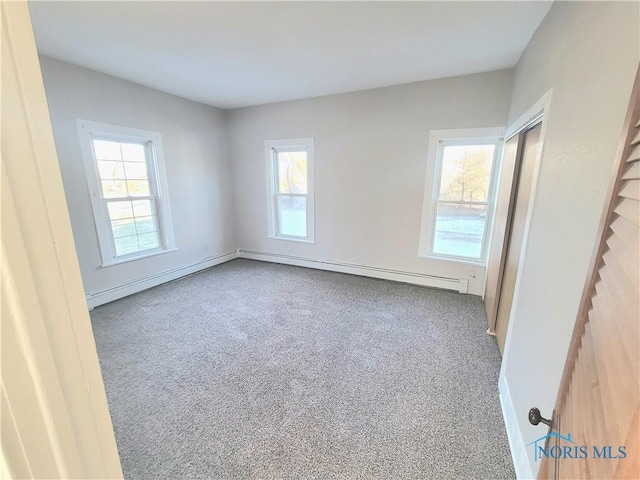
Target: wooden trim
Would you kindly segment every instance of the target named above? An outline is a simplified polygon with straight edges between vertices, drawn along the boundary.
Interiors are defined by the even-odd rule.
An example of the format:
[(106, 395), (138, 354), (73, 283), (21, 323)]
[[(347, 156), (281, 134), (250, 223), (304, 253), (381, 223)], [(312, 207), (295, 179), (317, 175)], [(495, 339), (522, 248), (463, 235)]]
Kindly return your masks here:
[[(631, 425), (627, 439), (625, 443), (628, 455), (638, 455), (640, 451), (640, 407), (636, 407), (635, 413)], [(638, 465), (630, 462), (619, 462), (619, 463), (614, 475), (614, 479), (621, 479), (638, 480), (638, 470), (634, 467)]]

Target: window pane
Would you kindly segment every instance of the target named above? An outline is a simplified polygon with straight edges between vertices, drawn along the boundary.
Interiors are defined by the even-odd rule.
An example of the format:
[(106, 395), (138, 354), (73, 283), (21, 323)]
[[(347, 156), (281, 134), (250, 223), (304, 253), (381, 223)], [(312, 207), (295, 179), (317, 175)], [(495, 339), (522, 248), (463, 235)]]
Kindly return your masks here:
[(152, 213), (152, 200), (139, 200), (137, 201), (117, 201), (108, 203), (108, 208), (116, 252), (116, 256), (127, 255), (141, 251), (159, 248), (161, 244), (158, 229), (158, 217)]
[(102, 186), (103, 196), (106, 198), (110, 198), (127, 197), (127, 191), (126, 182), (123, 180), (112, 180), (110, 181), (102, 181)]
[(148, 180), (127, 180), (127, 184), (128, 194), (131, 196), (149, 196), (150, 194), (149, 184)]
[(306, 237), (306, 197), (294, 197), (282, 196), (278, 198), (278, 234), (291, 236)]
[(278, 184), (278, 189), (279, 193), (292, 193), (307, 194), (307, 151), (300, 151), (298, 152), (277, 152)]
[(159, 239), (157, 232), (150, 233), (138, 234), (138, 242), (140, 251), (158, 248), (160, 246)]
[(124, 172), (123, 163), (118, 161), (110, 161), (98, 160), (98, 167), (101, 180), (124, 179)]
[(129, 236), (136, 235), (136, 229), (135, 224), (133, 219), (125, 219), (123, 220), (116, 220), (111, 222), (112, 228), (113, 238), (119, 238)]
[(138, 200), (133, 202), (133, 208), (134, 216), (139, 217), (152, 215), (151, 200)]
[(476, 259), (480, 259), (482, 246), (487, 207), (483, 205), (461, 205), (438, 203), (433, 249), (433, 253)]
[(487, 202), (489, 187), (495, 145), (469, 145), (467, 146), (445, 146), (443, 151), (441, 181), (439, 200), (446, 201)]
[[(158, 207), (168, 208), (168, 203), (161, 204), (156, 186), (164, 180), (165, 173), (160, 165), (154, 165), (154, 153), (161, 155), (159, 134), (148, 132), (143, 133), (114, 131), (107, 125), (100, 127), (95, 125), (96, 131), (88, 130), (90, 137), (86, 146), (90, 148), (91, 155), (95, 168), (88, 171), (89, 183), (95, 185), (95, 175), (91, 175), (92, 171), (96, 172), (101, 197), (100, 202), (92, 202), (96, 220), (106, 222), (102, 225), (96, 225), (101, 248), (114, 260), (124, 260), (133, 259), (145, 254), (173, 246), (174, 242), (170, 225), (160, 225), (161, 220), (165, 220), (164, 211)], [(104, 259), (106, 264), (110, 263), (108, 259)]]
[(157, 231), (156, 218), (151, 216), (146, 217), (136, 217), (135, 222), (135, 229), (138, 234), (144, 233), (155, 232)]
[(146, 162), (145, 151), (144, 146), (141, 144), (121, 143), (123, 159), (126, 162)]
[(137, 236), (128, 236), (114, 239), (114, 242), (116, 250), (116, 255), (119, 256), (125, 255), (137, 252), (139, 251), (138, 242)]
[(109, 202), (108, 205), (109, 219), (114, 220), (129, 218), (132, 218), (133, 216), (132, 206), (130, 201), (117, 201), (115, 202)]
[(120, 143), (111, 141), (99, 140), (93, 140), (93, 144), (95, 156), (96, 160), (122, 160), (121, 152), (120, 147)]
[(146, 163), (142, 163), (124, 162), (124, 169), (127, 179), (147, 179), (147, 172)]

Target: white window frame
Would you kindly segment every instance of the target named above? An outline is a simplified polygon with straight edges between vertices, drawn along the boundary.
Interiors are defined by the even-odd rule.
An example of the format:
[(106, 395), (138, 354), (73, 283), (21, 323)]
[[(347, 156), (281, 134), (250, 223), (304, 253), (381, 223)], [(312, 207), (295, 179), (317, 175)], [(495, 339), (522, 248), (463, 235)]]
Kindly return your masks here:
[[(504, 140), (504, 127), (491, 127), (489, 128), (434, 130), (429, 132), (429, 144), (427, 158), (427, 173), (425, 183), (418, 256), (428, 258), (464, 263), (485, 265), (493, 222), (497, 184), (501, 163)], [(443, 153), (444, 147), (452, 145), (495, 145), (494, 158), (490, 176), (488, 196), (486, 204), (487, 210), (480, 259), (436, 253), (432, 252), (436, 230), (437, 208), (439, 199), (441, 178)]]
[[(314, 137), (276, 140), (268, 140), (264, 142), (266, 166), (268, 234), (268, 238), (309, 243), (315, 243), (314, 196)], [(306, 197), (306, 237), (278, 234), (277, 221), (277, 177), (276, 173), (277, 169), (277, 151), (303, 151), (307, 151), (307, 194), (285, 194), (289, 196), (297, 196)]]
[[(174, 233), (171, 213), (161, 137), (160, 133), (81, 119), (77, 119), (77, 126), (95, 223), (102, 261), (101, 267), (106, 267), (174, 251), (176, 250)], [(94, 157), (92, 142), (95, 138), (118, 141), (130, 141), (146, 143), (147, 170), (150, 187), (150, 197), (129, 197), (134, 200), (154, 198), (157, 217), (160, 241), (160, 248), (118, 256), (116, 251), (105, 201), (102, 192), (97, 162)]]

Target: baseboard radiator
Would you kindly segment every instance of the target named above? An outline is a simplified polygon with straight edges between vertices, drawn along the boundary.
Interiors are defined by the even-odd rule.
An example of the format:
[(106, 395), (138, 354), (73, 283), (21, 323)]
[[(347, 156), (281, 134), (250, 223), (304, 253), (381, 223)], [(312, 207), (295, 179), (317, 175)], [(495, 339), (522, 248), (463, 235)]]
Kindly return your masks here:
[(198, 262), (169, 270), (156, 274), (139, 278), (118, 286), (102, 291), (86, 294), (87, 303), (90, 310), (98, 306), (133, 294), (160, 285), (192, 274), (197, 272), (237, 258), (237, 253), (236, 251), (219, 255), (204, 259)]
[(399, 282), (456, 291), (462, 293), (468, 293), (468, 279), (442, 277), (388, 269), (370, 266), (317, 260), (294, 256), (239, 249), (237, 253), (237, 258), (244, 258), (289, 265), (325, 270)]
[(133, 280), (125, 284), (102, 291), (86, 294), (86, 300), (90, 310), (98, 306), (168, 282), (172, 281), (237, 258), (244, 258), (256, 260), (337, 272), (424, 286), (451, 290), (463, 293), (468, 293), (468, 279), (442, 277), (410, 272), (401, 271), (363, 265), (325, 261), (287, 255), (239, 249), (235, 252), (226, 253), (185, 266), (172, 269), (167, 271)]

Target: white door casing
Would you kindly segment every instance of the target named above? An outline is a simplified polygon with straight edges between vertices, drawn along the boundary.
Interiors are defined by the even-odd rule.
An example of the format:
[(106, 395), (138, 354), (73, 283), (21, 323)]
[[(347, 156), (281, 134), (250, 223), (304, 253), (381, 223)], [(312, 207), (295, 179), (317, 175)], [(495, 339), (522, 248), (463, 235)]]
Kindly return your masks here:
[(34, 38), (26, 2), (1, 2), (2, 25), (2, 102), (1, 265), (2, 427), (2, 475), (11, 478), (123, 478), (86, 302), (58, 163)]

